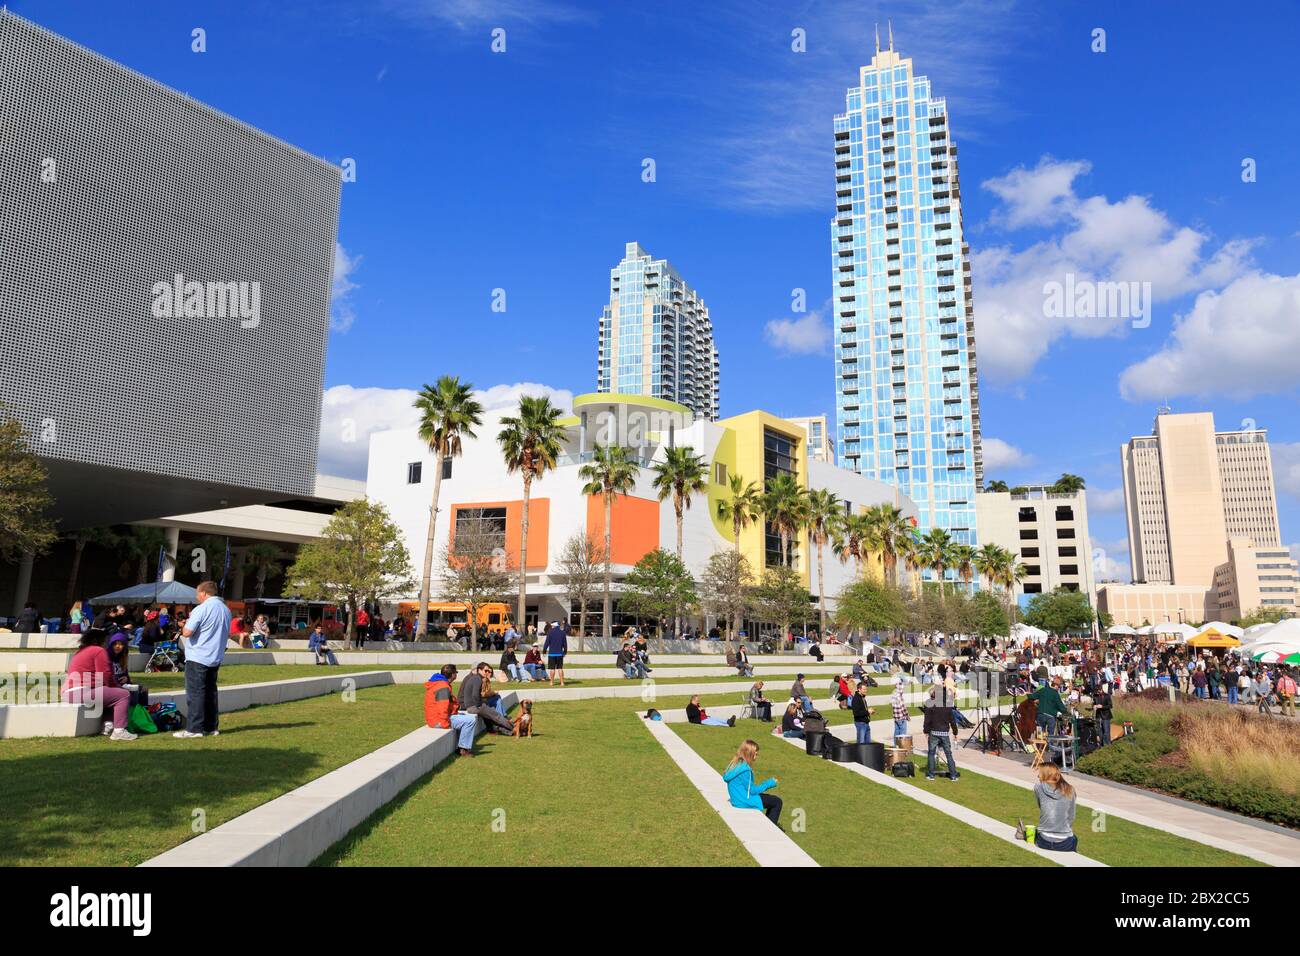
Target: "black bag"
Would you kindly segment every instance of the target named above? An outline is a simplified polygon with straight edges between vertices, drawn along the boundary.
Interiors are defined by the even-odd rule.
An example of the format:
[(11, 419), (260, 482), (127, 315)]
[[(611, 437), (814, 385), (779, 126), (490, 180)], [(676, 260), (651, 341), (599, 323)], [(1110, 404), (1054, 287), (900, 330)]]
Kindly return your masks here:
[(913, 777), (915, 773), (915, 764), (908, 759), (907, 761), (899, 761), (893, 764), (891, 768), (892, 775), (897, 778), (908, 777)]
[(805, 714), (803, 720), (804, 721), (803, 728), (806, 734), (813, 732), (825, 732), (827, 728), (827, 724), (825, 719), (819, 711), (813, 710)]
[(865, 682), (868, 687), (879, 687), (878, 682), (874, 678), (869, 675), (865, 675), (864, 678)]

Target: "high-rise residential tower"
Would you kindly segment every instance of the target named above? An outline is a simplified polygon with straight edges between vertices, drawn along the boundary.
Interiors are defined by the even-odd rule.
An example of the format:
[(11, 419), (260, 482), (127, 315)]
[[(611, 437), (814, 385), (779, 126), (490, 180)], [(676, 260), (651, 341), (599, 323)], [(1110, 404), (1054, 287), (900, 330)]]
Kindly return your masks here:
[(1163, 411), (1155, 419), (1152, 435), (1133, 437), (1121, 450), (1125, 498), (1134, 581), (1145, 583), (1199, 584), (1212, 579), (1215, 568), (1227, 560), (1229, 538), (1249, 539), (1257, 547), (1280, 548), (1280, 533), (1267, 432), (1257, 429), (1217, 432), (1212, 413), (1173, 414)]
[(610, 273), (610, 299), (599, 322), (597, 391), (652, 396), (687, 406), (695, 415), (715, 422), (719, 416), (719, 357), (714, 343), (710, 315), (703, 301), (665, 259), (654, 259), (636, 242), (627, 243), (625, 257)]
[(968, 249), (964, 241), (956, 156), (945, 99), (933, 97), (929, 79), (914, 73), (912, 61), (895, 53), (891, 36), (888, 50), (878, 50), (846, 95), (846, 111), (834, 118), (836, 209), (831, 228), (835, 310), (836, 422), (838, 455), (843, 466), (897, 486), (917, 503), (921, 531), (942, 527), (961, 543), (977, 545), (975, 492), (983, 482), (978, 392)]

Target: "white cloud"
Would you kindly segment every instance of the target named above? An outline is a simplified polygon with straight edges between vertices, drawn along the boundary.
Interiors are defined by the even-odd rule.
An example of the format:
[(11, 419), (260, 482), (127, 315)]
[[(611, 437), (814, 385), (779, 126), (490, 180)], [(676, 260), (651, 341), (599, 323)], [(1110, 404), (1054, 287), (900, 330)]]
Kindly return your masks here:
[[(325, 390), (322, 402), (321, 429), (317, 470), (322, 474), (365, 479), (370, 434), (381, 431), (415, 426), (419, 419), (413, 406), (417, 390), (373, 387), (360, 389), (349, 385), (338, 385)], [(515, 407), (522, 395), (546, 395), (558, 406), (567, 410), (572, 407), (572, 392), (534, 383), (499, 384), (473, 393), (486, 412)]]
[(1035, 457), (1000, 439), (992, 437), (984, 437), (982, 441), (982, 451), (985, 471), (1023, 467), (1027, 466), (1033, 463)]
[(1262, 394), (1294, 392), (1300, 382), (1297, 372), (1297, 357), (1300, 353), (1300, 274), (1289, 277), (1253, 272), (1235, 279), (1221, 290), (1200, 293), (1189, 312), (1180, 318), (1162, 350), (1125, 369), (1120, 378), (1120, 391), (1126, 399), (1137, 400), (1179, 395), (1226, 395), (1240, 399)]
[[(1150, 283), (1151, 300), (1157, 305), (1193, 292), (1219, 287), (1246, 272), (1251, 243), (1239, 239), (1214, 247), (1209, 235), (1175, 223), (1143, 197), (1133, 195), (1113, 202), (1103, 196), (1080, 196), (1075, 181), (1089, 170), (1089, 163), (1043, 157), (1033, 169), (1021, 167), (982, 184), (1002, 201), (989, 223), (1013, 229), (1023, 226), (1046, 227), (1052, 235), (1019, 249), (1009, 244), (984, 246), (973, 254), (974, 297), (981, 374), (996, 382), (1010, 382), (1027, 376), (1056, 340), (1068, 335), (1088, 338), (1119, 334), (1133, 321), (1133, 312), (1123, 316), (1118, 309), (1099, 308), (1086, 315), (1048, 315), (1046, 289), (1049, 284), (1119, 282)], [(1152, 302), (1146, 302), (1145, 319), (1150, 320)]]
[(1123, 486), (1112, 489), (1087, 488), (1086, 496), (1089, 513), (1108, 513), (1121, 512), (1125, 509)]
[(1270, 449), (1273, 465), (1275, 488), (1300, 500), (1300, 443), (1271, 443)]
[(334, 253), (331, 288), (331, 303), (330, 326), (331, 330), (342, 333), (347, 332), (355, 320), (355, 311), (350, 298), (351, 292), (360, 287), (350, 278), (353, 271), (361, 261), (361, 256), (350, 257), (342, 246), (336, 242)]
[(831, 329), (820, 311), (808, 313), (800, 319), (782, 319), (770, 321), (766, 324), (765, 335), (770, 345), (783, 352), (801, 354), (817, 354), (826, 352), (831, 342)]

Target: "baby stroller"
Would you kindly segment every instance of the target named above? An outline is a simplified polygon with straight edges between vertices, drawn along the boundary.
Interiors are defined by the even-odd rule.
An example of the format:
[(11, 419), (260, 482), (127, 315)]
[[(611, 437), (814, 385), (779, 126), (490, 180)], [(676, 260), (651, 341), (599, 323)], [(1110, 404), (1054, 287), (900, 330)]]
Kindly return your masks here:
[(146, 672), (177, 671), (181, 670), (181, 652), (178, 640), (162, 641), (155, 645), (153, 652), (144, 668)]

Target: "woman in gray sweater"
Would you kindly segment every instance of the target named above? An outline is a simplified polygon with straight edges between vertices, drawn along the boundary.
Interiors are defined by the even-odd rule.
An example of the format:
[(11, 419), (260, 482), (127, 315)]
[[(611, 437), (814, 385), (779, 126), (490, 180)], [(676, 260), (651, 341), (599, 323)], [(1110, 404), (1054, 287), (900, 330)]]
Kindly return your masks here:
[(1034, 844), (1042, 849), (1066, 852), (1074, 852), (1077, 848), (1077, 838), (1073, 833), (1076, 805), (1074, 788), (1066, 781), (1056, 765), (1047, 762), (1038, 768), (1038, 781), (1033, 790), (1039, 809), (1039, 819)]

